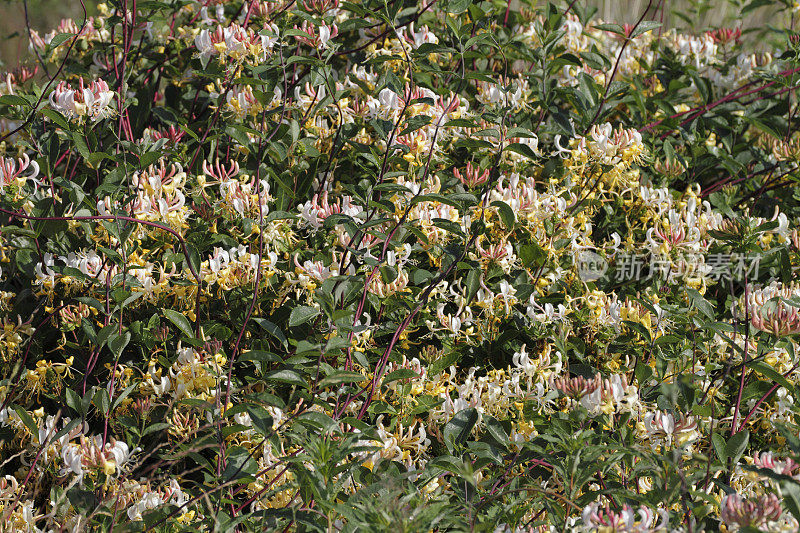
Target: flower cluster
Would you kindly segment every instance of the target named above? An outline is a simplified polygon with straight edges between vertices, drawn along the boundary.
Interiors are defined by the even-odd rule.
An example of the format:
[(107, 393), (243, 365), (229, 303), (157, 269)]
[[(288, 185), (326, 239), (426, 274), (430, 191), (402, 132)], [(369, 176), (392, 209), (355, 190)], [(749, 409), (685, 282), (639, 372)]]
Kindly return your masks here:
[[(336, 0), (171, 1), (97, 6), (98, 16), (42, 34), (27, 32), (34, 60), (0, 76), (0, 448), (0, 515), (11, 530), (30, 531), (136, 530), (503, 531), (797, 531), (800, 445), (798, 438), (800, 208), (796, 78), (800, 61), (791, 8), (777, 15), (761, 43), (739, 25), (678, 31), (642, 17), (624, 25), (592, 18), (580, 2), (349, 3)], [(758, 270), (727, 263), (741, 257), (757, 259)]]

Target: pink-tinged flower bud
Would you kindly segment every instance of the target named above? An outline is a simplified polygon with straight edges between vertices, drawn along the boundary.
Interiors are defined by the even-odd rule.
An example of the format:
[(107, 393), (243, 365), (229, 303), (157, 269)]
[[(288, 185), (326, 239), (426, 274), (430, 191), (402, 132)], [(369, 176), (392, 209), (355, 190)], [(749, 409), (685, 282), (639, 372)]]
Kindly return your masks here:
[(329, 41), (338, 35), (338, 28), (335, 24), (329, 27), (325, 23), (318, 27), (308, 23), (308, 21), (304, 21), (300, 28), (296, 24), (293, 28), (306, 34), (302, 36), (296, 36), (297, 40), (313, 48), (323, 49), (327, 47)]
[(470, 188), (473, 188), (485, 183), (488, 179), (490, 171), (487, 169), (482, 172), (479, 166), (473, 166), (471, 162), (468, 162), (463, 176), (458, 169), (454, 169), (454, 176), (461, 181), (461, 183)]
[(231, 179), (237, 175), (240, 169), (239, 164), (235, 161), (230, 161), (226, 169), (224, 162), (222, 165), (218, 159), (214, 165), (214, 166), (204, 161), (202, 165), (203, 171), (206, 175), (211, 177), (222, 183)]
[[(763, 288), (751, 290), (748, 295), (747, 302), (749, 309), (749, 318), (752, 325), (758, 329), (779, 336), (792, 334), (800, 332), (800, 308), (798, 304), (800, 300), (800, 288), (793, 286), (783, 287), (776, 282)], [(795, 305), (786, 301), (793, 301)]]
[(715, 30), (706, 32), (706, 34), (712, 38), (715, 43), (724, 45), (731, 42), (739, 42), (741, 35), (741, 28), (719, 28)]
[(743, 499), (739, 494), (730, 494), (723, 499), (721, 516), (726, 525), (730, 526), (751, 527), (758, 528), (779, 519), (781, 515), (781, 501), (774, 493), (750, 499)]
[(174, 145), (180, 142), (185, 134), (185, 132), (174, 127), (176, 126), (171, 126), (167, 129), (153, 132), (152, 137), (154, 141), (161, 139), (167, 139), (167, 143)]
[(305, 9), (310, 12), (314, 13), (323, 14), (332, 9), (335, 9), (339, 7), (339, 0), (303, 0), (302, 4)]
[(783, 460), (776, 459), (771, 452), (755, 453), (753, 464), (757, 467), (771, 470), (776, 473), (791, 476), (795, 474), (800, 465), (790, 458), (787, 458)]
[(568, 397), (577, 400), (595, 391), (600, 385), (601, 378), (599, 374), (594, 378), (589, 380), (581, 376), (571, 378), (567, 377), (556, 378), (551, 381), (551, 388), (559, 391)]

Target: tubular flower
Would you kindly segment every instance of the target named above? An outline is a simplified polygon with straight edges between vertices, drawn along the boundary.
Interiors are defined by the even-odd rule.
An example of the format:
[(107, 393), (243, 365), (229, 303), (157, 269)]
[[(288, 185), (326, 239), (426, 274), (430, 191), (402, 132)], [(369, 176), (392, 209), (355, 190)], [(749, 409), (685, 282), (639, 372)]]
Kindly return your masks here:
[(757, 289), (750, 289), (747, 298), (750, 322), (757, 329), (779, 336), (792, 334), (800, 332), (800, 290), (793, 285), (783, 286), (776, 281), (767, 286)]
[(61, 82), (54, 91), (50, 94), (49, 99), (52, 108), (70, 119), (76, 119), (87, 117), (94, 121), (113, 116), (116, 110), (111, 106), (115, 93), (109, 89), (108, 84), (102, 79), (93, 81), (86, 87), (83, 78), (80, 78), (78, 90), (65, 82)]
[(724, 497), (721, 504), (722, 511), (721, 516), (726, 525), (730, 527), (747, 527), (760, 528), (765, 526), (769, 523), (777, 521), (782, 515), (781, 501), (774, 493), (747, 500), (738, 494), (732, 494)]

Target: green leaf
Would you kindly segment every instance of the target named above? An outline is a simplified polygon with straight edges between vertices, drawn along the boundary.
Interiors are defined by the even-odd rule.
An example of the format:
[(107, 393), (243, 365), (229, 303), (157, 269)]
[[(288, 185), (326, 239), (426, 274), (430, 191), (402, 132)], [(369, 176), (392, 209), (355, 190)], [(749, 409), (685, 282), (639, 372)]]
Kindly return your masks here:
[(162, 431), (169, 428), (170, 424), (162, 422), (160, 423), (155, 423), (150, 425), (142, 432), (142, 436), (146, 436), (146, 435)]
[(377, 191), (398, 192), (404, 194), (413, 192), (406, 186), (395, 183), (382, 183), (376, 185), (372, 190)]
[(111, 335), (115, 333), (117, 326), (110, 324), (103, 327), (97, 335), (95, 339), (95, 344), (100, 348), (106, 344)]
[(71, 432), (75, 428), (83, 422), (80, 418), (71, 420), (60, 430), (54, 434), (52, 432), (47, 436), (48, 442), (52, 443)]
[(83, 158), (88, 162), (91, 154), (85, 140), (82, 135), (78, 132), (73, 132), (72, 137), (76, 147)]
[(727, 462), (728, 455), (727, 455), (725, 439), (720, 433), (714, 433), (711, 438), (712, 443), (714, 448), (721, 463), (725, 465)]
[(672, 164), (675, 160), (675, 153), (672, 145), (669, 140), (665, 140), (663, 144), (663, 148), (665, 155), (667, 163)]
[(491, 438), (505, 450), (507, 450), (509, 438), (507, 433), (500, 422), (496, 419), (492, 417), (487, 417), (485, 426), (488, 434)]
[(462, 118), (452, 119), (448, 121), (445, 125), (446, 127), (465, 128), (473, 128), (479, 126), (478, 122), (474, 120)]
[(474, 268), (469, 271), (466, 280), (466, 294), (467, 302), (471, 301), (477, 293), (480, 288), (480, 278), (482, 273), (481, 269)]
[(14, 405), (13, 408), (20, 418), (24, 424), (29, 430), (33, 435), (38, 437), (38, 425), (27, 411), (23, 407), (18, 405)]
[(50, 48), (55, 48), (75, 36), (74, 34), (68, 33), (61, 33), (54, 36), (51, 40), (49, 44)]
[(163, 315), (167, 318), (187, 337), (191, 339), (195, 338), (193, 332), (190, 322), (183, 314), (171, 309), (163, 309)]
[(455, 414), (451, 420), (446, 424), (443, 432), (443, 436), (446, 444), (451, 453), (455, 446), (461, 445), (466, 442), (479, 418), (478, 411), (474, 408), (470, 407), (462, 410)]
[(630, 39), (634, 39), (638, 36), (653, 30), (661, 26), (662, 24), (658, 22), (652, 21), (643, 21), (631, 32)]
[(465, 12), (469, 8), (472, 3), (472, 0), (451, 0), (447, 5), (446, 9), (449, 13), (458, 14)]
[(617, 24), (609, 23), (604, 24), (593, 24), (592, 27), (599, 30), (606, 31), (620, 35), (625, 35), (625, 30), (621, 25)]
[(783, 497), (783, 502), (786, 507), (796, 519), (800, 520), (800, 484), (793, 480), (788, 482), (788, 480), (781, 483), (781, 493)]
[(140, 168), (144, 169), (156, 162), (163, 154), (160, 152), (155, 151), (153, 152), (148, 152), (144, 154), (140, 157), (139, 164)]
[(428, 369), (428, 376), (435, 376), (444, 370), (444, 369), (456, 364), (460, 359), (462, 354), (458, 351), (452, 350), (432, 362)]
[(99, 411), (103, 413), (108, 413), (110, 405), (110, 400), (108, 392), (105, 388), (97, 388), (92, 401)]
[(99, 502), (93, 491), (85, 490), (77, 486), (74, 486), (66, 491), (67, 498), (74, 508), (82, 515), (87, 516), (96, 508)]
[(506, 150), (509, 151), (520, 154), (529, 159), (535, 160), (538, 159), (537, 155), (528, 145), (520, 143), (512, 143), (506, 146)]
[(92, 152), (87, 159), (88, 163), (93, 167), (96, 168), (101, 161), (105, 159), (112, 159), (111, 157), (103, 152)]
[(339, 371), (331, 374), (320, 381), (318, 385), (319, 388), (323, 388), (344, 383), (357, 383), (365, 380), (366, 378), (361, 374), (357, 372), (347, 371)]
[(401, 368), (388, 373), (383, 379), (383, 384), (385, 385), (398, 380), (404, 379), (408, 379), (418, 377), (417, 373), (410, 369), (405, 368)]
[(740, 16), (742, 16), (754, 10), (764, 6), (769, 6), (774, 5), (774, 0), (754, 0), (749, 3), (743, 8), (742, 8)]
[(190, 270), (199, 275), (201, 270), (201, 259), (196, 247), (192, 245), (187, 243), (186, 248), (187, 253), (184, 259), (188, 260), (189, 264)]
[(289, 326), (294, 327), (306, 323), (320, 314), (320, 310), (314, 307), (308, 306), (299, 306), (292, 309), (289, 319)]
[(790, 382), (781, 374), (768, 364), (762, 361), (748, 361), (747, 366), (777, 383), (791, 392), (795, 389)]
[(67, 406), (71, 408), (81, 416), (85, 415), (82, 403), (82, 399), (78, 392), (73, 390), (70, 388), (65, 388), (66, 398), (66, 402)]
[(434, 218), (432, 221), (433, 225), (446, 231), (452, 233), (461, 237), (464, 237), (464, 233), (462, 227), (457, 223), (447, 219), (439, 218)]
[(30, 105), (27, 99), (17, 95), (4, 95), (0, 97), (0, 104), (4, 105), (15, 106), (28, 106)]
[(121, 334), (115, 334), (109, 337), (108, 346), (112, 353), (117, 357), (121, 356), (122, 352), (128, 344), (131, 338), (131, 335), (129, 331), (125, 331)]
[(800, 454), (800, 437), (789, 427), (783, 424), (777, 423), (774, 426), (778, 431), (786, 440), (786, 445), (796, 454)]
[(742, 429), (731, 437), (728, 441), (725, 448), (726, 454), (732, 461), (732, 464), (735, 465), (747, 447), (749, 440), (749, 431), (746, 429)]
[(531, 269), (543, 266), (547, 260), (547, 252), (540, 246), (534, 242), (530, 244), (525, 244), (520, 247), (518, 253), (525, 267)]
[(324, 413), (308, 410), (298, 416), (298, 421), (302, 421), (313, 427), (321, 430), (325, 433), (335, 430), (338, 424), (328, 415)]
[(65, 131), (69, 131), (69, 125), (65, 118), (59, 113), (53, 110), (49, 109), (43, 109), (41, 112), (43, 116), (48, 118)]
[(280, 362), (281, 358), (276, 354), (267, 351), (261, 350), (248, 350), (250, 351), (243, 352), (239, 358), (240, 360), (245, 361), (276, 362)]
[(406, 127), (401, 131), (399, 135), (402, 136), (419, 129), (431, 123), (432, 119), (430, 116), (424, 115), (417, 115), (409, 118), (406, 122)]
[(135, 383), (127, 387), (123, 391), (114, 401), (112, 406), (112, 410), (119, 406), (124, 399), (127, 398), (136, 388), (138, 391), (139, 383)]
[(708, 301), (704, 299), (702, 295), (696, 290), (691, 288), (687, 288), (686, 290), (689, 297), (693, 305), (703, 314), (707, 317), (713, 319), (715, 318), (714, 308), (712, 306)]
[(270, 321), (262, 318), (254, 318), (253, 320), (262, 328), (278, 340), (282, 344), (285, 349), (288, 349), (288, 341), (287, 339), (281, 330), (277, 325)]
[(296, 371), (287, 369), (277, 370), (264, 375), (266, 380), (276, 381), (300, 386), (309, 389), (310, 387), (306, 380)]
[(492, 206), (498, 208), (498, 213), (503, 223), (508, 229), (512, 229), (514, 226), (516, 218), (514, 213), (510, 206), (506, 203), (498, 200), (491, 203)]

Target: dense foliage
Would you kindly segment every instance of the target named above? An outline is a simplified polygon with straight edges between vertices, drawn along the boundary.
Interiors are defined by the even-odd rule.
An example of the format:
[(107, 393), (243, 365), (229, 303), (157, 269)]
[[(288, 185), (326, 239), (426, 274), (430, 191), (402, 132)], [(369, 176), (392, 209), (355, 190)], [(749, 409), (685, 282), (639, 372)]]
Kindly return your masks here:
[(793, 4), (758, 42), (735, 26), (688, 34), (659, 25), (665, 6), (654, 0), (632, 26), (597, 20), (583, 2), (540, 4), (446, 0), (416, 3), (378, 0), (121, 0), (98, 6), (99, 16), (64, 22), (49, 34), (27, 31), (32, 61), (8, 72), (0, 85), (0, 265), (0, 529), (18, 531), (797, 531), (800, 514), (800, 435), (795, 398), (800, 377), (800, 287), (794, 284), (800, 256), (800, 138), (795, 90), (800, 73)]

